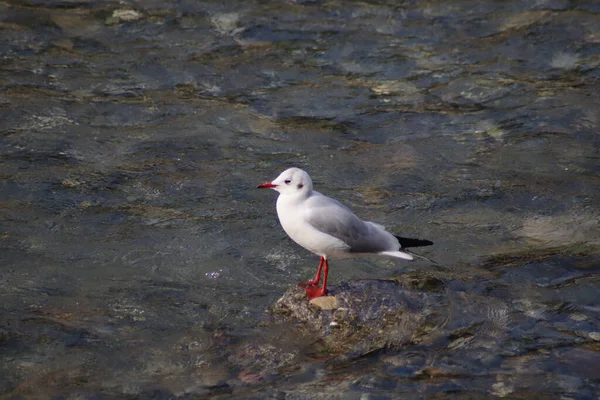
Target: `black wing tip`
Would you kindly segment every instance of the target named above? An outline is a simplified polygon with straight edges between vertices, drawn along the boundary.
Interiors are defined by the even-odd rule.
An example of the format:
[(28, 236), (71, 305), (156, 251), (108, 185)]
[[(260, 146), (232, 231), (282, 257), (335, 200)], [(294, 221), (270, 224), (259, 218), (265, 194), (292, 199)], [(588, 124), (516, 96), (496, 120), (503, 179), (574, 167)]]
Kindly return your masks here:
[(408, 238), (397, 236), (396, 237), (400, 244), (401, 248), (418, 247), (430, 246), (434, 244), (432, 241), (423, 239)]

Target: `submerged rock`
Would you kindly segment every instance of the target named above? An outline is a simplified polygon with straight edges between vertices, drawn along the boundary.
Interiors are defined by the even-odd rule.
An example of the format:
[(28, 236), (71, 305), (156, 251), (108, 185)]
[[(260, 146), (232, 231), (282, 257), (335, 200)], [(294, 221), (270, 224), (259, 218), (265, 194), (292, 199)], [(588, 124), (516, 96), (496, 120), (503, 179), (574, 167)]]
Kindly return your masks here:
[(112, 16), (106, 19), (105, 24), (110, 25), (117, 24), (123, 22), (130, 22), (138, 20), (144, 16), (142, 14), (134, 10), (130, 9), (118, 9), (113, 11)]
[(291, 288), (276, 303), (270, 310), (277, 318), (296, 322), (299, 329), (313, 334), (322, 345), (318, 350), (320, 357), (340, 356), (343, 358), (360, 356), (383, 348), (400, 346), (405, 344), (429, 341), (436, 336), (447, 317), (445, 310), (444, 291), (445, 285), (439, 278), (423, 277), (419, 281), (420, 288), (415, 288), (409, 276), (396, 279), (382, 280), (360, 280), (343, 283), (332, 292), (333, 296), (327, 296), (308, 301), (303, 290), (299, 288)]

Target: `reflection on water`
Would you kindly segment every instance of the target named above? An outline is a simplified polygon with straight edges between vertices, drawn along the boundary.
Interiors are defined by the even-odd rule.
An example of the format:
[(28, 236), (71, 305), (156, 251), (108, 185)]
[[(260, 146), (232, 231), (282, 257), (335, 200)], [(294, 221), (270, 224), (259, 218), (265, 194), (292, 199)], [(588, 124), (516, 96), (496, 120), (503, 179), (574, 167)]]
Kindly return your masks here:
[[(11, 0), (0, 5), (1, 52), (0, 221), (0, 391), (6, 398), (150, 398), (232, 396), (248, 398), (311, 397), (470, 396), (595, 398), (599, 395), (600, 329), (599, 286), (600, 202), (598, 155), (599, 6), (593, 1), (374, 2), (348, 3), (311, 1), (169, 2), (137, 3)], [(364, 218), (375, 220), (404, 235), (426, 237), (437, 243), (425, 254), (444, 265), (448, 286), (434, 307), (449, 315), (447, 328), (428, 344), (417, 329), (413, 341), (349, 359), (320, 354), (315, 337), (291, 323), (279, 325), (264, 312), (292, 285), (314, 273), (315, 258), (288, 240), (276, 221), (273, 197), (252, 188), (289, 166), (307, 168), (319, 190), (342, 200)], [(430, 263), (362, 259), (335, 263), (331, 287), (354, 278), (399, 276), (410, 271), (436, 271)]]

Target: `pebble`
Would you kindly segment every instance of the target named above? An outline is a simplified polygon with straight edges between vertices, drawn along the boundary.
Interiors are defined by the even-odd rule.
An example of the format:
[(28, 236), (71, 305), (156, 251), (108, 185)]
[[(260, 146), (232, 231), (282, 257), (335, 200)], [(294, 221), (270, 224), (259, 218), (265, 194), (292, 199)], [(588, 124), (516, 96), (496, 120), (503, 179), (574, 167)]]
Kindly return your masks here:
[(310, 300), (310, 304), (315, 305), (323, 310), (334, 310), (340, 307), (337, 300), (336, 297), (332, 296), (321, 296)]
[(588, 336), (595, 341), (600, 341), (600, 332), (594, 331), (589, 333)]
[(137, 20), (142, 18), (142, 14), (134, 10), (128, 9), (118, 9), (114, 10), (112, 16), (107, 18), (105, 22), (108, 25), (114, 24), (122, 22), (128, 22)]

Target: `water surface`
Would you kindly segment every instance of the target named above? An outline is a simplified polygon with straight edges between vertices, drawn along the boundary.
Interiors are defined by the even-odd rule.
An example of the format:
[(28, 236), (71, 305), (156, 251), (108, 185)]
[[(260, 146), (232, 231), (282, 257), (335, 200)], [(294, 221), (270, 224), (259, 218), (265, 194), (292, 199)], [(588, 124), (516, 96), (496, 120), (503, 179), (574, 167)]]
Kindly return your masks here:
[[(288, 1), (199, 2), (29, 1), (13, 0), (0, 4), (0, 117), (0, 392), (3, 398), (388, 398), (392, 396), (455, 398), (491, 397), (588, 399), (600, 394), (600, 283), (599, 141), (600, 7), (593, 1)], [(318, 259), (290, 241), (278, 225), (274, 209), (275, 193), (253, 189), (291, 165), (307, 169), (319, 191), (342, 200), (362, 217), (382, 223), (398, 234), (428, 238), (436, 244), (422, 253), (446, 266), (453, 282), (445, 300), (476, 302), (478, 313), (460, 315), (460, 307), (448, 308), (456, 329), (471, 335), (449, 336), (430, 345), (407, 344), (343, 362), (315, 357), (313, 339), (288, 326), (272, 324), (264, 311), (292, 285), (313, 275)], [(393, 276), (435, 268), (427, 262), (363, 259), (332, 262), (331, 286), (355, 278)], [(493, 320), (493, 330), (483, 331), (477, 326)]]

